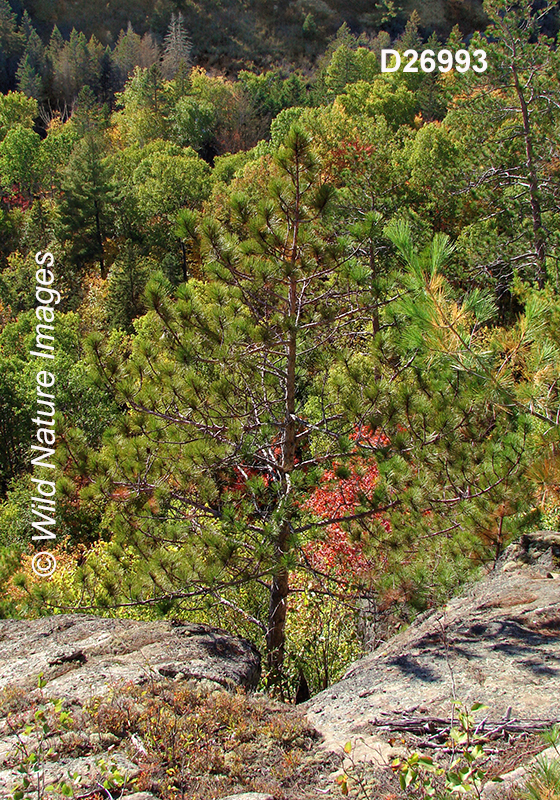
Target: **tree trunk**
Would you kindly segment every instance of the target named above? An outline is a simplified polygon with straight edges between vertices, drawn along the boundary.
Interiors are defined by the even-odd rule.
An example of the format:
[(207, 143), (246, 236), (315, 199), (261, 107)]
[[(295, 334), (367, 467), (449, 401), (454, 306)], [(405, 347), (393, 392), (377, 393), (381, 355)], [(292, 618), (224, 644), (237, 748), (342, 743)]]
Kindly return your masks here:
[(105, 264), (103, 242), (103, 238), (101, 228), (100, 214), (97, 199), (95, 199), (94, 202), (97, 242), (99, 247), (99, 256), (101, 276), (104, 280), (107, 276)]
[(182, 265), (183, 279), (185, 283), (188, 279), (187, 261), (186, 254), (186, 249), (185, 245), (183, 241), (180, 242), (182, 254)]
[(542, 226), (542, 216), (539, 195), (538, 178), (535, 163), (531, 134), (531, 128), (528, 107), (520, 83), (516, 67), (511, 65), (515, 89), (520, 105), (522, 116), (529, 185), (535, 251), (537, 262), (535, 275), (537, 284), (539, 289), (544, 288), (546, 274), (545, 261), (546, 254), (545, 249), (545, 244)]
[[(373, 309), (372, 322), (372, 326), (373, 334), (375, 335), (380, 331), (379, 310), (377, 289), (375, 294), (376, 302)], [(373, 241), (370, 241), (369, 250), (369, 262), (372, 279), (374, 282), (377, 278), (376, 269), (375, 246)]]
[[(270, 681), (272, 685), (281, 686), (285, 646), (285, 632), (288, 596), (289, 592), (289, 575), (284, 561), (290, 547), (290, 511), (289, 507), (291, 490), (290, 475), (294, 468), (296, 443), (295, 402), (296, 342), (296, 334), (292, 327), (289, 334), (286, 377), (286, 412), (282, 460), (284, 491), (285, 516), (280, 529), (275, 548), (276, 571), (272, 579), (267, 634), (267, 658)], [(292, 276), (290, 283), (290, 305), (295, 311), (296, 291), (295, 280)]]
[(284, 563), (284, 558), (288, 551), (289, 531), (289, 521), (283, 523), (276, 545), (276, 559), (278, 566), (277, 573), (273, 576), (270, 593), (270, 600), (268, 620), (268, 628), (266, 637), (267, 649), (267, 664), (270, 684), (278, 687), (281, 683), (285, 650), (285, 632), (287, 608), (287, 600), (289, 592), (289, 575)]
[(297, 307), (297, 286), (295, 272), (296, 267), (299, 227), (299, 164), (296, 168), (296, 192), (294, 222), (288, 265), (289, 284), (288, 289), (287, 328), (285, 404), (285, 414), (282, 449), (282, 460), (284, 517), (275, 546), (275, 558), (276, 570), (273, 576), (271, 587), (267, 637), (267, 662), (271, 684), (281, 687), (285, 648), (287, 603), (289, 591), (289, 576), (285, 561), (290, 545), (290, 502), (291, 486), (290, 475), (294, 468), (296, 449), (296, 429), (295, 410), (297, 339), (296, 329)]

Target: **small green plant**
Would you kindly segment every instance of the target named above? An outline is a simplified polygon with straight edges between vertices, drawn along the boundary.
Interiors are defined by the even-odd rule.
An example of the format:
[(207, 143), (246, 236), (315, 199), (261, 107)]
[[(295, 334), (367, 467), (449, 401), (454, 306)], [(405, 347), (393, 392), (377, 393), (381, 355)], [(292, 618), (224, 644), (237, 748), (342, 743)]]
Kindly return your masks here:
[[(541, 755), (535, 762), (525, 786), (518, 795), (521, 800), (560, 800), (560, 759), (548, 759)], [(556, 725), (542, 734), (543, 741), (550, 746), (560, 755), (560, 726)]]
[(400, 785), (403, 790), (407, 790), (410, 788), (416, 789), (418, 793), (421, 797), (434, 797), (438, 794), (433, 776), (442, 776), (446, 771), (442, 768), (438, 767), (430, 756), (422, 756), (418, 752), (414, 752), (405, 759), (394, 759), (392, 766), (396, 773), (398, 770)]
[(55, 752), (47, 742), (53, 735), (71, 727), (72, 719), (69, 713), (62, 709), (63, 701), (59, 699), (55, 700), (49, 700), (45, 698), (43, 691), (46, 682), (42, 672), (38, 678), (38, 687), (40, 694), (40, 702), (33, 715), (33, 719), (20, 731), (11, 727), (16, 739), (16, 752), (19, 761), (18, 772), (22, 776), (20, 782), (14, 787), (10, 800), (27, 800), (27, 798), (36, 798), (40, 800), (45, 796), (46, 787), (44, 774), (46, 761)]
[[(84, 777), (76, 773), (68, 773), (67, 779), (55, 783), (47, 784), (45, 776), (46, 762), (57, 754), (50, 742), (62, 733), (73, 729), (73, 720), (69, 712), (63, 709), (63, 700), (46, 698), (43, 691), (46, 683), (42, 672), (38, 678), (39, 701), (32, 718), (21, 730), (9, 720), (8, 724), (16, 739), (15, 752), (18, 762), (17, 770), (21, 777), (9, 796), (9, 800), (43, 800), (48, 796), (77, 798), (77, 791), (83, 797)], [(126, 778), (120, 771), (117, 765), (100, 758), (95, 763), (98, 776), (94, 781), (100, 796), (107, 800), (118, 800), (126, 783)], [(87, 795), (93, 798), (95, 794), (95, 789)]]
[[(461, 702), (454, 702), (452, 722), (446, 748), (452, 752), (447, 766), (443, 766), (430, 756), (415, 751), (405, 757), (394, 758), (391, 767), (393, 773), (398, 776), (401, 789), (407, 796), (412, 796), (421, 800), (425, 798), (444, 798), (456, 794), (466, 795), (481, 800), (483, 786), (488, 780), (483, 759), (485, 755), (483, 744), (476, 731), (475, 713), (486, 707), (477, 702), (467, 709)], [(351, 789), (360, 800), (373, 800), (377, 795), (372, 794), (362, 772), (350, 758), (352, 766), (336, 779), (339, 784), (343, 795), (349, 795)], [(352, 746), (349, 741), (344, 748), (346, 755), (351, 757)]]
[(560, 800), (560, 763), (557, 759), (551, 760), (544, 758), (538, 758), (531, 772), (531, 774), (519, 796), (523, 800)]
[(542, 738), (545, 743), (554, 748), (556, 752), (560, 755), (560, 725), (556, 724), (553, 727), (542, 733)]
[(487, 707), (477, 702), (468, 708), (458, 701), (454, 701), (454, 715), (456, 722), (450, 729), (448, 743), (451, 749), (451, 760), (446, 768), (435, 763), (431, 757), (413, 753), (405, 759), (396, 759), (393, 763), (393, 769), (399, 773), (401, 788), (406, 789), (410, 787), (417, 789), (420, 797), (435, 797), (442, 794), (462, 794), (481, 798), (484, 785), (488, 780), (482, 759), (485, 755), (484, 747), (476, 731), (475, 713)]

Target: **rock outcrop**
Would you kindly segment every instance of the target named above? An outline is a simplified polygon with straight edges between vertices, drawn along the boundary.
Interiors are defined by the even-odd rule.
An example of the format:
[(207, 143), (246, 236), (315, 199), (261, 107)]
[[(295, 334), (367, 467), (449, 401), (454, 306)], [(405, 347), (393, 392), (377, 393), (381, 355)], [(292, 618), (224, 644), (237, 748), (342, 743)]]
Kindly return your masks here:
[(254, 646), (247, 641), (230, 635), (224, 631), (197, 624), (105, 618), (88, 615), (70, 614), (27, 620), (6, 619), (0, 621), (0, 689), (9, 685), (29, 689), (37, 685), (38, 674), (42, 673), (46, 682), (45, 694), (82, 702), (107, 692), (109, 685), (117, 681), (141, 683), (151, 678), (208, 680), (225, 687), (241, 686), (251, 689), (256, 687), (260, 677), (260, 655)]
[[(523, 537), (520, 543), (509, 547), (493, 570), (480, 581), (439, 610), (422, 615), (409, 628), (369, 655), (352, 665), (342, 680), (311, 699), (306, 705), (308, 720), (322, 733), (332, 749), (341, 748), (347, 740), (361, 741), (363, 750), (387, 757), (392, 754), (390, 747), (381, 740), (380, 731), (404, 720), (417, 720), (420, 725), (434, 718), (449, 718), (454, 697), (468, 705), (477, 702), (485, 704), (488, 723), (517, 720), (521, 725), (551, 724), (560, 720), (560, 532), (541, 531)], [(353, 757), (364, 756), (357, 748)]]
[[(141, 739), (124, 725), (96, 728), (96, 710), (101, 698), (107, 698), (106, 714), (130, 716), (146, 689), (159, 686), (170, 694), (183, 688), (207, 696), (238, 687), (255, 690), (260, 678), (260, 654), (251, 643), (220, 630), (197, 624), (100, 618), (92, 615), (71, 614), (28, 620), (0, 620), (0, 799), (9, 797), (13, 788), (22, 778), (17, 763), (34, 774), (28, 753), (37, 752), (42, 734), (35, 729), (34, 709), (44, 708), (50, 755), (43, 755), (45, 782), (49, 785), (67, 781), (71, 775), (87, 793), (108, 769), (105, 762), (124, 776), (131, 789), (149, 758)], [(73, 722), (67, 732), (55, 710), (55, 701), (61, 699)], [(132, 800), (156, 800), (151, 791), (130, 794)], [(32, 730), (29, 736), (21, 732), (27, 722)], [(137, 700), (129, 697), (130, 689), (137, 688)], [(158, 695), (152, 691), (151, 699), (152, 705)], [(40, 690), (37, 682), (42, 674)]]
[[(394, 730), (403, 730), (403, 724), (432, 733), (434, 724), (449, 720), (454, 697), (469, 706), (475, 702), (485, 704), (486, 729), (508, 725), (520, 730), (560, 722), (560, 532), (544, 531), (525, 536), (506, 551), (494, 569), (443, 608), (420, 616), (414, 624), (371, 654), (352, 665), (342, 680), (302, 705), (309, 724), (324, 737), (324, 748), (341, 754), (346, 741), (352, 741), (352, 761), (366, 759), (380, 765), (393, 755)], [(156, 760), (142, 739), (143, 708), (160, 701), (171, 708), (173, 692), (202, 692), (193, 715), (232, 703), (227, 720), (244, 713), (235, 703), (253, 703), (247, 717), (249, 727), (262, 712), (258, 695), (244, 698), (224, 692), (221, 687), (256, 687), (260, 673), (260, 656), (251, 643), (207, 626), (166, 621), (146, 622), (81, 615), (64, 615), (33, 620), (0, 620), (0, 692), (5, 707), (0, 713), (0, 798), (4, 797), (18, 779), (15, 767), (20, 740), (14, 726), (23, 724), (42, 697), (61, 698), (76, 720), (85, 719), (90, 728), (76, 726), (67, 734), (59, 730), (49, 738), (58, 757), (49, 757), (45, 775), (52, 783), (76, 772), (86, 782), (99, 768), (99, 756), (110, 753), (112, 762), (127, 779), (127, 793), (137, 800), (161, 797), (161, 776), (152, 785), (147, 779)], [(333, 793), (332, 766), (341, 762), (333, 755), (315, 749), (316, 735), (294, 709), (269, 709), (251, 735), (260, 756), (274, 765), (286, 759), (273, 737), (292, 739), (322, 796)], [(222, 769), (229, 775), (220, 796), (246, 800), (277, 795), (261, 785), (258, 768), (252, 784), (237, 785), (237, 745), (230, 751), (230, 738), (222, 744)], [(285, 797), (303, 799), (317, 796), (309, 784), (303, 791), (295, 785)], [(510, 770), (523, 763), (523, 750), (518, 760), (507, 759)], [(37, 678), (42, 672), (45, 686), (37, 690)], [(524, 774), (517, 770), (510, 775), (511, 783)], [(99, 714), (95, 699), (104, 696)], [(126, 724), (116, 724), (126, 711)], [(111, 720), (111, 730), (101, 720)], [(165, 777), (164, 764), (157, 767)]]

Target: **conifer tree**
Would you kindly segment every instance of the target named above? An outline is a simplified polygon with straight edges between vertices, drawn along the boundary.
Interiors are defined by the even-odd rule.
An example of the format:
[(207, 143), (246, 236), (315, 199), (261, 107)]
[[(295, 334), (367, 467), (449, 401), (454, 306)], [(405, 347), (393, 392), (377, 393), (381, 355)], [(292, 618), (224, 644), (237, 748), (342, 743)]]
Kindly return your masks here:
[(44, 46), (32, 22), (32, 21), (30, 16), (26, 9), (22, 17), (21, 28), (25, 38), (26, 50), (35, 61), (34, 66), (38, 67), (40, 62), (44, 55)]
[(192, 47), (190, 39), (184, 25), (184, 18), (181, 12), (178, 12), (176, 16), (173, 12), (168, 30), (164, 40), (164, 49), (162, 63), (162, 70), (165, 78), (170, 79), (174, 78), (180, 70), (189, 66), (191, 62), (191, 51)]
[(151, 34), (146, 34), (142, 37), (135, 33), (130, 22), (126, 32), (121, 31), (113, 53), (113, 58), (118, 71), (121, 88), (137, 66), (143, 69), (147, 68), (159, 61), (159, 50)]
[(25, 55), (20, 62), (16, 74), (18, 90), (28, 97), (40, 100), (43, 93), (43, 84), (40, 76), (32, 64), (29, 55)]
[(473, 188), (484, 187), (488, 201), (494, 208), (493, 219), (501, 234), (499, 245), (491, 252), (485, 243), (488, 274), (496, 275), (502, 293), (509, 294), (515, 270), (542, 289), (546, 279), (547, 259), (558, 247), (557, 239), (547, 233), (556, 210), (555, 190), (549, 179), (551, 147), (558, 121), (558, 61), (553, 42), (542, 34), (540, 28), (544, 17), (553, 11), (557, 3), (547, 2), (535, 5), (527, 0), (517, 4), (505, 0), (485, 0), (484, 9), (491, 22), (484, 38), (476, 34), (471, 43), (471, 51), (480, 48), (487, 53), (488, 68), (477, 76), (472, 70), (461, 87), (457, 108), (449, 116), (450, 123), (458, 125), (468, 145), (472, 168), (466, 177)]
[(41, 101), (44, 94), (44, 85), (48, 69), (45, 48), (31, 21), (29, 14), (25, 11), (22, 18), (21, 29), (25, 39), (25, 48), (17, 68), (16, 77), (18, 90), (29, 96)]
[[(58, 27), (55, 25), (52, 31), (47, 50), (48, 56), (51, 62), (58, 56), (64, 47), (64, 39)], [(51, 64), (51, 70), (52, 68), (52, 62)]]
[(195, 591), (220, 598), (231, 584), (257, 580), (268, 586), (269, 600), (265, 626), (270, 681), (278, 683), (282, 676), (290, 569), (297, 568), (302, 538), (310, 533), (298, 498), (314, 480), (314, 469), (351, 449), (350, 435), (363, 424), (369, 409), (367, 401), (340, 406), (330, 389), (329, 375), (335, 363), (343, 376), (355, 337), (370, 325), (372, 301), (368, 271), (355, 261), (344, 238), (331, 236), (327, 222), (333, 190), (325, 183), (306, 134), (295, 128), (279, 153), (267, 194), (258, 201), (242, 194), (232, 197), (225, 229), (209, 219), (199, 228), (194, 214), (182, 213), (182, 234), (191, 241), (190, 252), (202, 252), (208, 280), (186, 282), (173, 302), (160, 282), (149, 285), (147, 297), (152, 309), (128, 363), (117, 365), (98, 340), (91, 344), (100, 377), (130, 410), (128, 421), (140, 434), (129, 438), (115, 434), (100, 457), (100, 489), (115, 501), (127, 523), (123, 531), (147, 555), (147, 570), (156, 578), (156, 593), (166, 585), (176, 592)]
[(408, 49), (420, 50), (422, 46), (422, 39), (419, 33), (419, 27), (421, 19), (418, 11), (414, 8), (406, 24), (404, 32), (397, 41), (397, 46), (400, 50), (404, 51)]
[(0, 0), (0, 43), (1, 49), (5, 54), (10, 55), (14, 54), (18, 50), (22, 43), (23, 35), (18, 29), (16, 15), (9, 4), (8, 0)]
[(83, 32), (72, 29), (69, 41), (60, 46), (60, 39), (54, 30), (48, 50), (53, 72), (53, 89), (56, 96), (70, 106), (77, 98), (82, 88), (87, 85), (96, 93), (99, 89), (104, 49), (93, 35), (88, 41)]
[(9, 4), (8, 0), (0, 0), (0, 91), (4, 92), (13, 87), (11, 84), (13, 78), (12, 63), (14, 68), (21, 53), (25, 42), (23, 34), (18, 28), (16, 15)]
[(60, 236), (68, 243), (71, 261), (75, 264), (97, 262), (104, 278), (107, 271), (105, 243), (112, 230), (114, 216), (115, 192), (111, 166), (108, 161), (108, 144), (105, 132), (106, 121), (96, 103), (92, 91), (87, 87), (80, 92), (72, 121), (78, 131), (79, 136), (66, 166), (62, 183), (63, 192), (60, 207)]

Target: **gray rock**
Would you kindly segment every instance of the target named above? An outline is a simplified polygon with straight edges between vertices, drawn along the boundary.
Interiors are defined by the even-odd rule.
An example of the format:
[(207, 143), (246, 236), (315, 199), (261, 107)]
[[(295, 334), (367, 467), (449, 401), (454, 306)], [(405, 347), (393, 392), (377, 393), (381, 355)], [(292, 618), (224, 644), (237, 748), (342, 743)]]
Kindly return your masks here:
[[(102, 776), (105, 771), (99, 763), (100, 754), (76, 758), (64, 757), (58, 759), (45, 761), (43, 775), (46, 785), (69, 780), (69, 776), (78, 775), (80, 779), (87, 780), (93, 776)], [(138, 768), (124, 753), (113, 751), (103, 756), (108, 764), (114, 764), (128, 780), (134, 779), (138, 774)], [(21, 775), (13, 769), (0, 769), (0, 798), (5, 798), (21, 780)], [(36, 776), (32, 775), (32, 780), (36, 781)]]
[(139, 792), (123, 796), (122, 800), (159, 800), (156, 796), (148, 792)]
[(273, 796), (268, 794), (249, 792), (247, 793), (237, 794), (233, 795), (229, 795), (226, 797), (220, 799), (222, 800), (274, 800)]
[(35, 620), (0, 619), (0, 688), (10, 685), (28, 689), (36, 686), (38, 675), (44, 672), (45, 694), (82, 702), (92, 697), (105, 694), (110, 684), (120, 680), (140, 684), (151, 678), (182, 680), (192, 679), (209, 681), (224, 687), (243, 686), (251, 689), (256, 687), (260, 676), (260, 655), (250, 642), (209, 626), (167, 621), (146, 622), (127, 619), (110, 619), (87, 615), (72, 614), (40, 618)]
[[(482, 800), (503, 800), (504, 797), (510, 797), (515, 790), (522, 789), (530, 774), (531, 770), (537, 759), (533, 758), (526, 766), (522, 766), (505, 774), (501, 775), (501, 783), (489, 782), (483, 787), (482, 796)], [(553, 746), (540, 753), (538, 757), (539, 761), (544, 761), (551, 762), (558, 759), (558, 754)]]
[(432, 717), (450, 718), (453, 695), (468, 705), (478, 701), (489, 707), (484, 713), (491, 721), (505, 720), (506, 715), (521, 721), (543, 720), (551, 724), (560, 720), (560, 572), (554, 571), (560, 557), (560, 532), (543, 531), (523, 537), (520, 543), (509, 548), (493, 571), (459, 597), (452, 599), (443, 609), (420, 616), (414, 624), (368, 656), (352, 665), (342, 680), (311, 699), (305, 706), (308, 719), (324, 736), (330, 748), (340, 750), (349, 739), (355, 741), (365, 752), (369, 749), (386, 760), (391, 754), (388, 745), (380, 745), (379, 727), (410, 717), (426, 720)]

